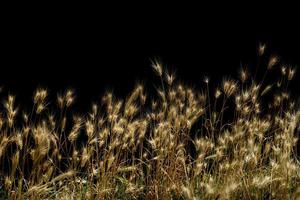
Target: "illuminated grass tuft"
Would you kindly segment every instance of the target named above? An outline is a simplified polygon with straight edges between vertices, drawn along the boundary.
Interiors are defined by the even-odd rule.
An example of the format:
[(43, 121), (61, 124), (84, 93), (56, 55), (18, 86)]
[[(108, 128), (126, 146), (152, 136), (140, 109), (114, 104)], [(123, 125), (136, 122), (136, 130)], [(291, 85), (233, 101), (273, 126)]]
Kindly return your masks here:
[[(104, 95), (101, 103), (92, 105), (91, 110), (81, 115), (70, 115), (75, 98), (75, 92), (71, 90), (57, 95), (57, 103), (50, 103), (47, 90), (40, 88), (34, 93), (32, 112), (26, 113), (19, 109), (15, 102), (16, 96), (10, 95), (5, 99), (0, 118), (0, 195), (12, 199), (180, 199), (293, 199), (300, 198), (300, 166), (297, 148), (300, 129), (300, 112), (299, 107), (291, 96), (287, 86), (295, 76), (295, 68), (281, 66), (277, 56), (266, 57), (265, 46), (261, 44), (258, 49), (259, 58), (267, 61), (258, 68), (265, 74), (260, 81), (255, 75), (251, 78), (251, 69), (241, 68), (238, 81), (230, 78), (223, 79), (218, 88), (211, 88), (209, 78), (204, 79), (205, 89), (200, 92), (177, 81), (174, 74), (168, 73), (159, 62), (153, 62), (153, 68), (161, 80), (156, 94), (151, 94), (150, 100), (143, 85), (138, 85), (125, 99), (118, 99), (111, 92)], [(271, 70), (279, 70), (278, 82), (266, 83), (266, 79)]]

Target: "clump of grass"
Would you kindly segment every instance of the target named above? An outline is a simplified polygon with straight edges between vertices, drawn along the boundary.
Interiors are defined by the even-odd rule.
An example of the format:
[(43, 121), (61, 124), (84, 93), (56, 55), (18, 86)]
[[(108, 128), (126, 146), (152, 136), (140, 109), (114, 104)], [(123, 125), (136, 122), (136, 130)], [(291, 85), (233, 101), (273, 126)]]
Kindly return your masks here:
[(9, 95), (0, 114), (0, 178), (1, 194), (11, 199), (181, 199), (295, 199), (300, 197), (300, 166), (297, 148), (300, 125), (300, 109), (289, 93), (288, 86), (295, 74), (295, 68), (283, 66), (279, 68), (280, 75), (278, 82), (266, 83), (266, 79), (271, 70), (275, 70), (280, 63), (277, 57), (271, 56), (269, 60), (265, 54), (265, 45), (259, 45), (258, 54), (261, 60), (267, 61), (259, 67), (265, 71), (261, 80), (257, 78), (257, 70), (253, 78), (249, 74), (250, 69), (243, 68), (240, 72), (240, 77), (236, 80), (229, 78), (224, 79), (217, 88), (210, 88), (209, 78), (204, 79), (205, 89), (200, 92), (176, 80), (174, 75), (165, 71), (159, 62), (153, 62), (153, 68), (161, 81), (157, 94), (148, 99), (143, 85), (139, 85), (124, 99), (118, 99), (111, 92), (104, 95), (101, 103), (92, 105), (91, 110), (82, 116), (78, 115), (70, 116), (70, 109), (76, 97), (73, 90), (57, 95), (57, 107), (54, 107), (48, 99), (48, 91), (41, 88), (36, 91), (33, 98), (33, 107), (31, 112), (22, 114), (15, 104), (15, 96)]

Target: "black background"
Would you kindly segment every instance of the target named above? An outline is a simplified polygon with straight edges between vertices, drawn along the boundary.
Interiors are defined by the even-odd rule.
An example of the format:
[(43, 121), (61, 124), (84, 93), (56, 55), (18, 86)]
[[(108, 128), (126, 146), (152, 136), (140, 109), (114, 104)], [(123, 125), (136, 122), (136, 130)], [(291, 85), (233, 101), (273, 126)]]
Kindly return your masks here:
[[(79, 107), (86, 108), (93, 101), (98, 101), (105, 90), (112, 89), (120, 97), (126, 95), (134, 86), (137, 81), (142, 80), (148, 84), (156, 81), (155, 76), (151, 68), (151, 59), (160, 58), (167, 67), (175, 70), (180, 79), (191, 84), (202, 84), (203, 75), (209, 75), (212, 82), (219, 82), (224, 75), (236, 76), (241, 65), (248, 64), (250, 68), (257, 60), (257, 47), (259, 42), (267, 43), (267, 54), (278, 54), (283, 62), (296, 66), (300, 64), (300, 58), (298, 26), (297, 13), (286, 11), (296, 16), (287, 15), (280, 10), (270, 10), (266, 13), (266, 8), (250, 9), (246, 11), (245, 7), (228, 9), (221, 6), (217, 9), (213, 6), (209, 9), (201, 5), (193, 6), (189, 9), (181, 7), (175, 8), (167, 7), (161, 8), (158, 4), (148, 9), (144, 9), (147, 5), (142, 8), (118, 9), (112, 8), (108, 11), (100, 6), (95, 9), (86, 8), (81, 11), (80, 6), (76, 9), (69, 8), (48, 10), (40, 9), (36, 12), (27, 12), (17, 15), (10, 13), (4, 17), (1, 27), (1, 65), (0, 83), (3, 87), (3, 91), (15, 94), (21, 103), (30, 102), (34, 89), (40, 86), (46, 87), (54, 94), (67, 88), (73, 88), (77, 91)], [(300, 83), (298, 75), (293, 83), (293, 91), (299, 92)]]

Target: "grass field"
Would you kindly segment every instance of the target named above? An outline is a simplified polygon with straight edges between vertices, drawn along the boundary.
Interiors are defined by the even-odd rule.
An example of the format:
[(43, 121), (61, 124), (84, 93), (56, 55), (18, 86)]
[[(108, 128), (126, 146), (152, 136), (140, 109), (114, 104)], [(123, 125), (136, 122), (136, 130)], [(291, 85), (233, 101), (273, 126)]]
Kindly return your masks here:
[[(296, 199), (300, 199), (300, 177), (299, 148), (300, 116), (299, 103), (288, 88), (295, 75), (295, 69), (281, 64), (277, 57), (266, 55), (264, 44), (258, 47), (258, 56), (261, 61), (257, 69), (241, 69), (238, 79), (225, 78), (217, 87), (212, 87), (209, 78), (204, 78), (202, 90), (187, 86), (165, 70), (159, 62), (153, 62), (153, 68), (159, 80), (156, 93), (146, 91), (143, 85), (139, 85), (125, 98), (117, 98), (111, 93), (106, 93), (99, 104), (93, 104), (87, 113), (73, 113), (72, 108), (76, 94), (71, 90), (58, 94), (55, 103), (49, 96), (48, 91), (42, 88), (38, 89), (33, 96), (33, 105), (28, 112), (18, 109), (16, 97), (10, 94), (5, 100), (4, 105), (1, 109), (0, 124), (0, 197), (11, 199)], [(276, 78), (267, 76), (277, 73)], [(260, 71), (263, 76), (257, 76)]]

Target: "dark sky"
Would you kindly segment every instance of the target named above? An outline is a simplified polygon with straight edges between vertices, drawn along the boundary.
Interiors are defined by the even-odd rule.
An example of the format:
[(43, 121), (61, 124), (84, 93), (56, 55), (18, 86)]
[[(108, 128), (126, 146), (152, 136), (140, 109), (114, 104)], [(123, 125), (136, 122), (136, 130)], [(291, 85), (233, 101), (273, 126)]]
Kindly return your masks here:
[[(256, 63), (256, 49), (259, 42), (267, 43), (269, 53), (276, 53), (287, 63), (300, 66), (300, 38), (296, 28), (300, 25), (288, 19), (284, 19), (277, 13), (262, 15), (253, 10), (246, 14), (242, 9), (238, 13), (218, 10), (203, 13), (204, 9), (181, 12), (181, 9), (167, 11), (163, 10), (158, 12), (154, 10), (133, 12), (121, 12), (117, 11), (106, 14), (76, 11), (72, 14), (58, 14), (54, 12), (43, 15), (43, 10), (38, 14), (30, 14), (6, 20), (2, 28), (1, 45), (1, 67), (0, 82), (6, 90), (19, 94), (21, 99), (30, 99), (33, 91), (37, 86), (46, 86), (55, 93), (68, 87), (76, 89), (83, 103), (95, 100), (108, 88), (112, 88), (120, 95), (125, 95), (134, 85), (139, 80), (152, 81), (154, 76), (150, 67), (150, 59), (159, 58), (170, 68), (175, 69), (179, 77), (189, 83), (201, 83), (204, 75), (208, 74), (212, 80), (218, 82), (223, 75), (236, 75), (241, 63)], [(299, 75), (298, 82), (295, 87), (299, 88)]]

